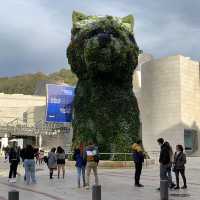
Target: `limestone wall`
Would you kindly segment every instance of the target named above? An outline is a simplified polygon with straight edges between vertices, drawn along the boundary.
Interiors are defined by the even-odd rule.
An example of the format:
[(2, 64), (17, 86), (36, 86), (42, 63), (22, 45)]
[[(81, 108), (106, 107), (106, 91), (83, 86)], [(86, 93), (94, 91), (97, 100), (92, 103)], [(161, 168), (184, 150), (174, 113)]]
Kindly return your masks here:
[(200, 148), (199, 150), (200, 144), (200, 130), (199, 132), (200, 126), (200, 78), (199, 63), (188, 58), (182, 56), (181, 59), (181, 119), (183, 123), (183, 127), (186, 129), (192, 129), (197, 131), (198, 148), (198, 152), (195, 152), (200, 154)]
[(183, 122), (190, 126), (191, 126), (195, 123), (198, 127), (200, 124), (200, 81), (199, 77), (200, 73), (199, 68), (199, 63), (191, 60), (184, 57), (181, 57), (181, 118)]
[(47, 105), (46, 104), (46, 97), (42, 97), (29, 95), (15, 94), (5, 94), (1, 93), (0, 96), (0, 121), (7, 122), (11, 121), (17, 118), (23, 120), (23, 113), (27, 111), (29, 109), (33, 107), (38, 107)]
[(142, 132), (144, 145), (146, 150), (150, 151), (159, 150), (156, 140), (157, 138), (162, 137), (171, 142), (174, 147), (177, 141), (183, 144), (182, 129), (180, 124), (181, 120), (181, 97), (180, 92), (181, 88), (180, 79), (180, 56), (178, 55), (150, 61), (142, 65), (141, 70), (141, 97), (140, 106), (142, 122)]
[[(16, 119), (18, 124), (22, 124), (26, 123), (30, 126), (34, 126), (39, 123), (37, 122), (45, 121), (46, 103), (46, 97), (40, 96), (25, 95), (17, 94), (0, 94), (0, 122), (5, 124), (12, 121)], [(72, 128), (70, 128), (70, 133), (66, 133), (62, 132), (56, 135), (49, 135), (48, 131), (45, 135), (43, 132), (42, 141), (42, 147), (48, 150), (53, 147), (62, 146), (66, 149), (68, 144), (69, 148), (72, 140)], [(27, 123), (23, 122), (23, 113), (26, 112), (27, 114)], [(39, 145), (38, 138), (38, 137), (35, 138), (36, 142), (36, 145)], [(26, 137), (26, 141), (30, 142)], [(5, 136), (3, 132), (2, 137)]]
[(177, 144), (185, 145), (184, 130), (187, 129), (197, 130), (197, 137), (194, 145), (197, 147), (197, 151), (191, 155), (200, 155), (200, 82), (200, 69), (199, 63), (181, 55), (178, 55), (154, 60), (144, 63), (141, 67), (141, 89), (136, 93), (138, 97), (142, 123), (142, 133), (144, 145), (147, 151), (154, 151), (159, 150), (156, 140), (157, 138), (162, 137), (170, 142), (175, 150), (176, 143)]

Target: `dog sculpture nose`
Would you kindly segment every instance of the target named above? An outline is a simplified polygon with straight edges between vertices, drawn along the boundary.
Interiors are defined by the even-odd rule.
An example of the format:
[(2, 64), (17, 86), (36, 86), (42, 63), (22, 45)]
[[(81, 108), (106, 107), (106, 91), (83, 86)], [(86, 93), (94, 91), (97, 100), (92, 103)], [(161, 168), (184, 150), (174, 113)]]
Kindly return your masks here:
[(99, 33), (98, 35), (98, 39), (100, 46), (100, 47), (104, 47), (111, 41), (111, 37), (110, 34), (106, 33)]

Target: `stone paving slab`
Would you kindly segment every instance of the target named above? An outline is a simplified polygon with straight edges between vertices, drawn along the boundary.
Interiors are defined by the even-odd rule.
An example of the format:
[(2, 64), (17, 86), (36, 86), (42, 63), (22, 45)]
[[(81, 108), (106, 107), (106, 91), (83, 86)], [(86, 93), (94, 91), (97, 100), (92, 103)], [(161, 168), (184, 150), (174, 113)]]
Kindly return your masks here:
[[(8, 191), (15, 189), (20, 192), (20, 200), (88, 200), (92, 199), (91, 189), (88, 191), (83, 188), (78, 189), (76, 186), (76, 170), (67, 168), (67, 174), (65, 179), (58, 180), (55, 176), (53, 180), (49, 180), (47, 167), (45, 165), (37, 167), (37, 184), (27, 186), (23, 180), (23, 176), (18, 176), (16, 184), (12, 184), (8, 183), (7, 177), (8, 171), (8, 163), (4, 163), (0, 162), (0, 200), (7, 200)], [(149, 169), (144, 169), (142, 177), (142, 183), (146, 186), (143, 188), (135, 188), (133, 182), (133, 169), (120, 169), (106, 170), (100, 169), (99, 172), (100, 180), (102, 187), (102, 200), (160, 200), (159, 192), (155, 189), (159, 186), (159, 172), (158, 167), (154, 167)], [(187, 190), (183, 190), (177, 191), (174, 190), (170, 191), (170, 200), (185, 200), (199, 200), (200, 188), (200, 178), (199, 169), (195, 168), (187, 169), (187, 176), (190, 177)], [(23, 175), (23, 168), (21, 165), (19, 172)], [(93, 183), (95, 181), (92, 179)]]

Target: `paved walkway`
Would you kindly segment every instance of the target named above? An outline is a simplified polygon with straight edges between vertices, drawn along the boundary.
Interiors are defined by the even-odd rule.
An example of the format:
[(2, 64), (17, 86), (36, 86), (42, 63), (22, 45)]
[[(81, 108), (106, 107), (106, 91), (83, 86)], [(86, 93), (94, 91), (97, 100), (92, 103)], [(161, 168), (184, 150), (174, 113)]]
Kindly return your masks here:
[[(8, 183), (7, 177), (8, 169), (8, 163), (4, 163), (0, 160), (0, 200), (7, 200), (8, 191), (15, 189), (20, 192), (20, 200), (88, 200), (92, 199), (91, 190), (87, 191), (83, 188), (78, 189), (76, 186), (76, 173), (75, 169), (71, 169), (67, 168), (67, 174), (65, 179), (58, 180), (55, 176), (53, 180), (49, 180), (48, 174), (48, 170), (45, 165), (37, 167), (37, 184), (28, 186), (23, 182), (23, 176), (18, 176), (16, 184), (12, 184)], [(99, 171), (101, 186), (102, 184), (102, 200), (160, 200), (159, 193), (156, 189), (159, 185), (158, 171), (157, 167), (154, 167), (150, 169), (144, 169), (142, 177), (142, 183), (146, 186), (143, 188), (135, 188), (133, 185), (133, 171), (130, 169), (123, 169), (101, 170)], [(188, 164), (189, 168), (187, 171), (187, 177), (191, 177), (188, 183), (188, 189), (186, 190), (175, 191), (175, 190), (170, 191), (170, 199), (173, 200), (183, 199), (188, 200), (190, 199), (195, 200), (199, 200), (200, 188), (200, 165), (192, 165), (193, 161)], [(23, 174), (23, 169), (21, 166), (19, 172)]]

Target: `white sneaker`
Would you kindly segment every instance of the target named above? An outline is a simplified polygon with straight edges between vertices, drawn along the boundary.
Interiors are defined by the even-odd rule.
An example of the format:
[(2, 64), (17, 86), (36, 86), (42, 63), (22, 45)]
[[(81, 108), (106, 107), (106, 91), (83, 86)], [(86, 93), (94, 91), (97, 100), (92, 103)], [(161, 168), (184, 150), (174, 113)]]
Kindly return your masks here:
[(11, 177), (9, 180), (9, 183), (13, 183), (13, 179)]
[(9, 179), (9, 183), (16, 183), (16, 178), (12, 178), (14, 179)]
[(86, 186), (85, 189), (88, 190), (91, 188), (88, 186)]

